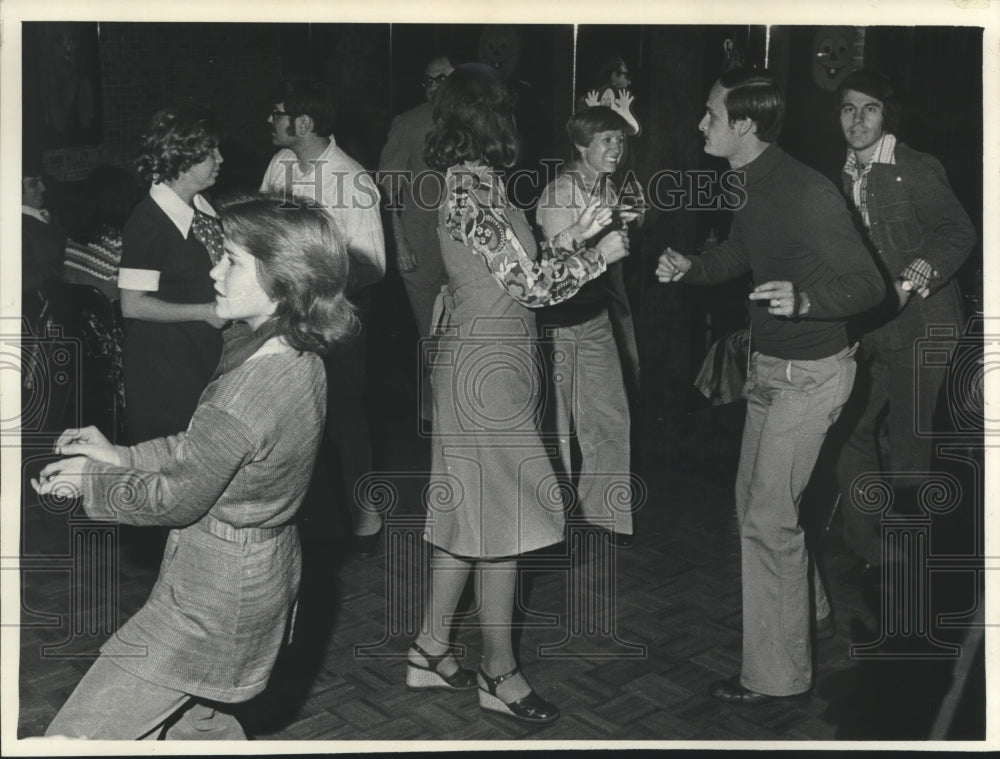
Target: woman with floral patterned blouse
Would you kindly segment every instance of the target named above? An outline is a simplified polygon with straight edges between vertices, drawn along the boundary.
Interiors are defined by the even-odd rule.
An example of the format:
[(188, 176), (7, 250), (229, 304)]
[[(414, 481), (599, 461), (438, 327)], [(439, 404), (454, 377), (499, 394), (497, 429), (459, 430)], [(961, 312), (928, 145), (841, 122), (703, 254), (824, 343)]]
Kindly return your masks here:
[[(442, 85), (435, 103), (435, 126), (427, 140), (427, 165), (446, 172), (446, 196), (439, 212), (439, 235), (449, 282), (438, 301), (436, 328), (439, 338), (431, 365), (434, 402), (432, 461), (425, 539), (432, 544), (431, 583), (420, 632), (408, 655), (407, 683), (411, 688), (478, 689), (481, 707), (539, 724), (557, 719), (559, 710), (536, 695), (518, 668), (511, 637), (518, 555), (562, 541), (564, 516), (552, 468), (537, 429), (537, 412), (542, 400), (535, 351), (534, 308), (566, 300), (626, 253), (621, 233), (611, 231), (593, 248), (582, 244), (611, 223), (611, 210), (594, 202), (576, 223), (543, 244), (553, 252), (540, 258), (524, 213), (510, 204), (498, 171), (514, 166), (518, 152), (511, 97), (493, 70), (478, 63), (460, 66)], [(474, 566), (484, 653), (478, 675), (460, 667), (450, 648), (450, 620)]]

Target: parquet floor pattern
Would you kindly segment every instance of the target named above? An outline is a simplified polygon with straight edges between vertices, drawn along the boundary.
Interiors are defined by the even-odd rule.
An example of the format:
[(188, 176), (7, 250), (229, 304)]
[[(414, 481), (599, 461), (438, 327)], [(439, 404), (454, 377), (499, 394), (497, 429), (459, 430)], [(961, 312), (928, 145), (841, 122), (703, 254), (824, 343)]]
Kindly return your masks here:
[[(748, 707), (723, 706), (706, 695), (709, 682), (739, 672), (741, 625), (738, 541), (729, 489), (684, 476), (660, 474), (636, 518), (638, 529), (634, 546), (615, 548), (590, 533), (572, 533), (573, 551), (565, 543), (523, 560), (516, 639), (523, 667), (538, 693), (560, 706), (562, 718), (549, 726), (531, 726), (479, 709), (475, 693), (413, 692), (404, 687), (405, 651), (416, 629), (426, 551), (420, 537), (419, 480), (396, 462), (399, 498), (377, 555), (365, 559), (353, 554), (348, 540), (304, 522), (304, 575), (295, 638), (281, 656), (266, 692), (239, 710), (248, 732), (257, 740), (405, 741), (424, 740), (479, 741), (531, 739), (551, 741), (818, 740), (925, 737), (948, 684), (954, 661), (862, 662), (850, 658), (849, 645), (875, 633), (874, 607), (849, 582), (854, 561), (832, 540), (822, 558), (838, 621), (838, 636), (816, 645), (817, 684), (809, 701)], [(94, 576), (74, 576), (67, 556), (70, 518), (29, 502), (21, 514), (24, 555), (18, 737), (39, 735), (82, 676), (106, 633), (81, 624), (65, 611), (88, 601), (84, 593)], [(124, 528), (116, 548), (117, 620), (123, 620), (143, 603), (156, 576), (156, 543)], [(470, 593), (456, 635), (468, 667), (477, 664), (480, 644)]]

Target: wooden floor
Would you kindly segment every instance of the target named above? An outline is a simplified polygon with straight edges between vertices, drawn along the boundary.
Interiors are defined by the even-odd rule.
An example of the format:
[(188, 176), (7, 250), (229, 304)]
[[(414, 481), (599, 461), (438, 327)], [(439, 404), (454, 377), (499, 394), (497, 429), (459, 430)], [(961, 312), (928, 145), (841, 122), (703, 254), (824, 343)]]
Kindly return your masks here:
[[(518, 637), (521, 660), (539, 694), (559, 705), (563, 717), (550, 726), (534, 727), (479, 710), (474, 693), (409, 692), (404, 686), (403, 656), (415, 631), (423, 552), (419, 536), (418, 479), (401, 469), (388, 476), (402, 497), (390, 518), (380, 554), (366, 559), (352, 555), (349, 545), (307, 521), (303, 589), (295, 638), (280, 660), (267, 691), (239, 712), (249, 733), (260, 740), (492, 740), (526, 738), (557, 741), (926, 739), (950, 684), (956, 659), (854, 659), (849, 646), (877, 639), (877, 599), (866, 598), (851, 583), (854, 562), (831, 540), (823, 556), (839, 633), (816, 646), (816, 687), (808, 703), (726, 707), (706, 696), (709, 682), (738, 673), (740, 660), (740, 597), (738, 544), (729, 490), (682, 476), (667, 476), (637, 514), (638, 538), (633, 546), (616, 548), (574, 531), (572, 552), (564, 545), (524, 560)], [(86, 670), (92, 654), (117, 622), (87, 613), (83, 624), (65, 611), (89, 602), (83, 595), (98, 579), (74, 574), (72, 562), (50, 558), (67, 554), (69, 530), (67, 516), (30, 505), (24, 512), (25, 560), (21, 648), (19, 737), (39, 735)], [(109, 565), (117, 572), (117, 620), (123, 620), (142, 604), (155, 577), (155, 542), (126, 531)], [(974, 666), (950, 737), (974, 738), (984, 727), (981, 652), (963, 650)], [(934, 584), (934, 592), (951, 599), (950, 611), (965, 609), (971, 597), (959, 576)], [(474, 616), (461, 622), (457, 641), (467, 647), (466, 662), (475, 665), (479, 650)], [(934, 630), (939, 641), (961, 642), (965, 629)]]
[[(976, 537), (962, 526), (976, 522), (967, 512), (952, 530), (934, 528), (930, 552), (940, 571), (922, 571), (932, 608), (907, 618), (919, 624), (900, 627), (887, 620), (879, 590), (860, 582), (856, 564), (839, 543), (836, 517), (818, 552), (836, 614), (837, 636), (815, 646), (816, 684), (808, 701), (747, 707), (724, 706), (707, 695), (710, 682), (739, 672), (741, 631), (739, 548), (731, 493), (740, 408), (710, 409), (691, 421), (690, 465), (672, 469), (644, 464), (645, 499), (636, 514), (637, 538), (633, 546), (614, 548), (585, 532), (571, 531), (570, 542), (524, 559), (516, 637), (521, 662), (536, 691), (559, 706), (563, 716), (550, 726), (529, 726), (480, 709), (474, 693), (411, 692), (404, 686), (405, 652), (416, 631), (424, 564), (421, 495), (429, 455), (427, 441), (416, 434), (414, 404), (404, 389), (385, 386), (389, 398), (374, 420), (375, 469), (388, 497), (386, 534), (378, 555), (363, 559), (352, 552), (345, 518), (330, 485), (335, 475), (324, 451), (303, 517), (304, 576), (294, 641), (281, 655), (267, 691), (238, 711), (249, 735), (261, 741), (488, 741), (530, 739), (548, 741), (745, 741), (981, 739), (986, 728), (983, 650), (967, 638), (977, 603)], [(70, 513), (26, 496), (22, 511), (22, 613), (18, 737), (39, 736), (76, 685), (105, 637), (144, 602), (157, 574), (158, 532), (123, 528), (104, 542), (82, 539), (89, 527)], [(480, 644), (470, 600), (457, 627), (467, 666), (477, 665)], [(43, 450), (26, 448), (24, 472), (29, 475), (49, 455)], [(889, 632), (876, 656), (851, 655), (851, 647), (875, 641)], [(939, 713), (956, 715), (935, 727)]]

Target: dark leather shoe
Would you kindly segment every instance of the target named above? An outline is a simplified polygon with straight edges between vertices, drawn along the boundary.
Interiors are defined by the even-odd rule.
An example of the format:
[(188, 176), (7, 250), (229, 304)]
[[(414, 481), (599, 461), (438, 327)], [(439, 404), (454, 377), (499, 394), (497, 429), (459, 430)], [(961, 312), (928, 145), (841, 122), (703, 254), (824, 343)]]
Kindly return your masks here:
[(444, 675), (440, 673), (439, 669), (442, 662), (454, 653), (450, 648), (440, 655), (430, 655), (414, 641), (411, 648), (427, 662), (425, 666), (411, 660), (407, 662), (406, 684), (411, 689), (438, 689), (454, 691), (472, 690), (477, 688), (476, 674), (471, 670), (464, 669), (460, 667), (449, 675)]
[(373, 556), (378, 552), (381, 541), (382, 531), (382, 526), (378, 531), (370, 535), (354, 535), (354, 554), (361, 558), (369, 558)]
[(719, 681), (710, 686), (710, 696), (728, 704), (741, 705), (758, 705), (775, 702), (799, 701), (808, 698), (809, 690), (803, 693), (786, 696), (773, 696), (753, 691), (742, 686), (738, 676), (727, 680)]
[(520, 699), (510, 702), (504, 702), (497, 694), (497, 688), (501, 683), (517, 674), (521, 670), (517, 666), (511, 671), (494, 678), (487, 675), (481, 666), (478, 673), (486, 685), (485, 690), (480, 684), (478, 693), (480, 706), (484, 709), (493, 711), (510, 716), (525, 722), (543, 724), (555, 721), (560, 715), (559, 709), (554, 705), (542, 699), (533, 690)]
[(610, 540), (613, 545), (620, 548), (625, 548), (633, 546), (635, 541), (634, 535), (630, 534), (616, 532), (612, 532)]

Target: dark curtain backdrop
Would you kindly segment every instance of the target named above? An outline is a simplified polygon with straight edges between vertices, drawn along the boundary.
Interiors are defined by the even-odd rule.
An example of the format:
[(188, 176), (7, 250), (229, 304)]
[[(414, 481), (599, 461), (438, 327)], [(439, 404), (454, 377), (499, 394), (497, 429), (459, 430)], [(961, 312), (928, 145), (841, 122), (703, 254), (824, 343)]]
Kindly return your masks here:
[[(731, 61), (724, 45), (729, 39), (738, 59), (760, 66), (767, 59), (788, 93), (787, 119), (779, 142), (791, 155), (835, 178), (844, 154), (833, 91), (817, 83), (815, 65), (818, 42), (828, 41), (832, 53), (883, 71), (901, 85), (909, 99), (902, 139), (942, 160), (957, 194), (982, 230), (982, 29), (958, 27), (852, 27), (729, 25), (573, 25), (403, 24), (102, 24), (99, 50), (87, 46), (94, 24), (25, 24), (25, 135), (63, 148), (59, 159), (71, 162), (64, 146), (80, 139), (104, 144), (78, 149), (124, 165), (133, 157), (140, 129), (154, 110), (182, 97), (197, 96), (216, 108), (229, 129), (223, 150), (226, 160), (216, 191), (254, 190), (273, 150), (265, 121), (279, 79), (303, 73), (325, 79), (338, 92), (337, 142), (366, 167), (375, 168), (393, 115), (422, 102), (421, 73), (430, 57), (446, 52), (456, 63), (479, 60), (495, 65), (518, 98), (517, 118), (523, 141), (522, 167), (536, 170), (543, 159), (567, 159), (571, 151), (563, 131), (577, 95), (592, 83), (594, 69), (607, 55), (621, 55), (632, 73), (636, 113), (643, 126), (643, 135), (632, 141), (629, 165), (645, 185), (662, 169), (725, 171), (725, 162), (704, 154), (698, 125), (711, 84)], [(698, 430), (710, 429), (696, 415), (709, 409), (691, 384), (710, 341), (743, 320), (743, 283), (717, 288), (666, 287), (653, 277), (657, 257), (667, 244), (686, 252), (698, 249), (710, 235), (725, 239), (731, 217), (728, 211), (686, 207), (650, 210), (625, 268), (638, 336), (644, 376), (637, 423), (642, 440), (637, 446), (655, 467), (682, 465), (698, 452)], [(49, 102), (49, 116), (75, 113), (76, 121), (60, 119), (61, 136), (45, 127), (44, 76), (52, 77), (51, 52), (62, 64), (65, 99)], [(975, 284), (982, 257), (978, 252), (962, 274), (964, 285)], [(91, 81), (94, 98), (81, 97), (84, 79)], [(576, 39), (576, 93), (574, 89), (574, 30)], [(531, 189), (537, 198), (544, 176)]]

